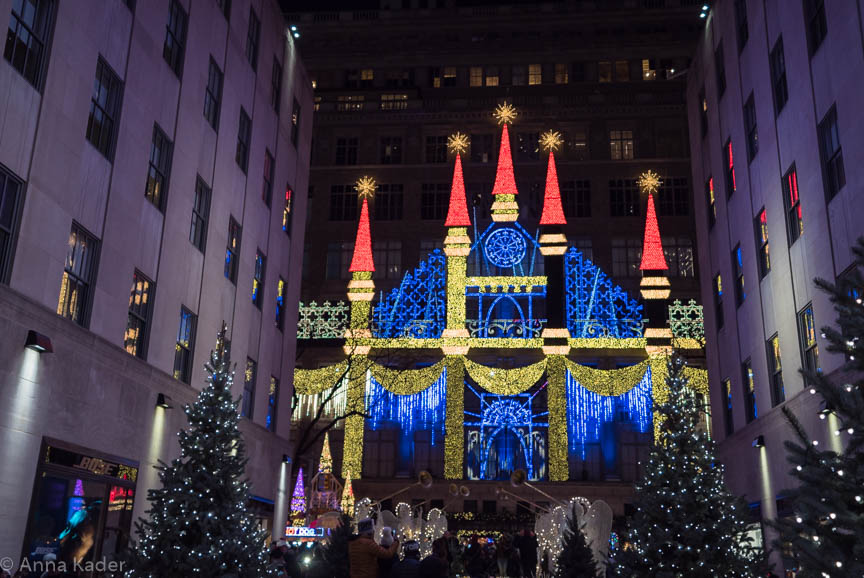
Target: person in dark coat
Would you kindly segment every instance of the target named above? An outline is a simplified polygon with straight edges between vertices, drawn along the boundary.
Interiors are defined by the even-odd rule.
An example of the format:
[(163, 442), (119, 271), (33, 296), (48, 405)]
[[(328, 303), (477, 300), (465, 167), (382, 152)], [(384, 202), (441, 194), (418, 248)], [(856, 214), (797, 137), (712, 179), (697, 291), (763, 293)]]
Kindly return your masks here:
[(390, 571), (388, 578), (419, 578), (420, 558), (420, 550), (418, 541), (411, 540), (404, 543), (403, 549), (404, 559), (394, 564)]
[(519, 549), (521, 561), (522, 575), (527, 578), (533, 578), (536, 574), (538, 542), (536, 536), (532, 530), (525, 529), (519, 539)]
[(419, 578), (449, 578), (449, 565), (447, 559), (447, 546), (444, 538), (437, 538), (432, 545), (432, 554), (422, 560), (419, 567)]

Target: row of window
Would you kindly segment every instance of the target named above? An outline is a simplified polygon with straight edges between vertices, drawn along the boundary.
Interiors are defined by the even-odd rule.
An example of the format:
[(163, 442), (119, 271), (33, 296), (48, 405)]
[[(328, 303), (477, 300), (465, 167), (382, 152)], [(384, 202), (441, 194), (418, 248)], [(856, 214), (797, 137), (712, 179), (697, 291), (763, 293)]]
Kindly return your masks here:
[[(660, 216), (685, 216), (689, 214), (689, 180), (685, 177), (671, 177), (664, 180), (657, 194), (657, 211)], [(616, 179), (609, 182), (610, 215), (614, 217), (638, 217), (641, 212), (641, 199), (636, 179)], [(587, 218), (592, 216), (591, 197), (591, 181), (587, 180), (561, 181), (560, 190), (564, 213), (567, 218)], [(403, 184), (379, 184), (376, 193), (372, 199), (372, 219), (388, 221), (403, 219), (404, 189)], [(424, 220), (442, 220), (446, 218), (449, 205), (450, 187), (449, 183), (422, 183), (420, 198), (420, 218)], [(348, 184), (331, 185), (329, 204), (329, 220), (334, 221), (355, 221), (358, 217), (359, 198), (354, 185)], [(488, 218), (491, 203), (489, 187), (479, 183), (466, 183), (466, 194), (468, 199), (478, 210), (482, 218)], [(542, 209), (543, 183), (538, 181), (528, 184), (528, 208), (532, 217), (538, 218)]]
[[(623, 239), (615, 237), (612, 241), (612, 275), (617, 278), (631, 277), (636, 278), (641, 276), (640, 266), (642, 253), (642, 241), (637, 238)], [(687, 237), (663, 237), (662, 242), (670, 276), (694, 278), (694, 251), (692, 240)], [(375, 265), (374, 279), (400, 279), (403, 273), (402, 260), (402, 242), (398, 240), (373, 241), (373, 261)], [(353, 255), (354, 243), (349, 241), (329, 243), (327, 247), (325, 277), (329, 280), (350, 279), (349, 266)], [(443, 249), (443, 243), (439, 240), (424, 240), (419, 243), (421, 258), (436, 249)], [(591, 239), (582, 239), (572, 243), (586, 258), (593, 259), (593, 247)], [(535, 273), (542, 274), (542, 259), (535, 263)]]
[[(240, 415), (249, 419), (253, 419), (254, 409), (255, 390), (257, 378), (257, 362), (253, 359), (247, 357), (244, 378), (243, 392), (240, 404)], [(279, 399), (279, 381), (274, 375), (269, 376), (268, 393), (268, 398), (267, 413), (265, 419), (265, 427), (270, 431), (275, 431), (278, 405)]]

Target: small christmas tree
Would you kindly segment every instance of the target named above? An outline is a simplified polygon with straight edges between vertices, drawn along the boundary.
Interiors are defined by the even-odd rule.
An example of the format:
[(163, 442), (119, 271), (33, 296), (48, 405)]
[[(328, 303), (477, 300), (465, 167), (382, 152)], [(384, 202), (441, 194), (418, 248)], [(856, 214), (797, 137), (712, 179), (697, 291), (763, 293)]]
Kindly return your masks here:
[(333, 578), (349, 578), (349, 542), (352, 536), (351, 517), (343, 513), (341, 517), (339, 526), (331, 530), (329, 538), (323, 548), (322, 558), (328, 570), (327, 575)]
[(341, 498), (341, 509), (343, 513), (353, 518), (355, 505), (355, 499), (350, 472), (347, 477)]
[(683, 576), (694, 577), (723, 576), (727, 578), (757, 576), (762, 569), (763, 555), (744, 536), (747, 528), (746, 505), (726, 489), (723, 478), (724, 467), (715, 460), (713, 444), (707, 433), (697, 427), (702, 410), (695, 397), (686, 387), (687, 381), (684, 375), (685, 361), (675, 355), (668, 362), (668, 400), (657, 408), (661, 438), (653, 445), (642, 479), (636, 485), (635, 505), (636, 513), (629, 522), (628, 533), (629, 547), (616, 554), (618, 576)]
[(266, 533), (260, 530), (247, 510), (249, 487), (244, 472), (247, 461), (244, 441), (238, 429), (237, 403), (231, 397), (232, 375), (225, 346), (225, 326), (218, 334), (216, 351), (211, 352), (210, 362), (206, 365), (208, 385), (202, 390), (194, 404), (184, 407), (190, 427), (179, 432), (180, 457), (158, 467), (162, 488), (148, 490), (149, 519), (142, 519), (135, 524), (141, 539), (133, 548), (127, 577), (166, 578), (196, 576), (235, 576), (250, 577), (269, 576), (265, 547)]
[(836, 285), (817, 278), (816, 285), (828, 293), (837, 313), (837, 329), (825, 326), (823, 333), (829, 344), (827, 350), (844, 354), (847, 360), (838, 377), (830, 378), (819, 372), (804, 372), (811, 393), (818, 393), (824, 400), (825, 415), (830, 411), (831, 435), (841, 437), (846, 446), (840, 453), (822, 449), (807, 434), (792, 413), (783, 408), (797, 435), (797, 441), (785, 441), (789, 462), (795, 466), (790, 473), (801, 482), (798, 488), (789, 492), (790, 503), (794, 504), (795, 514), (792, 518), (779, 520), (777, 524), (781, 539), (796, 555), (801, 566), (800, 577), (864, 576), (864, 377), (864, 305), (861, 300), (864, 289), (864, 238), (860, 238), (853, 250), (856, 267), (852, 274)]
[(323, 473), (328, 474), (332, 473), (333, 464), (330, 450), (329, 437), (329, 431), (325, 435), (318, 469), (319, 473)]
[(567, 520), (567, 526), (564, 530), (561, 541), (562, 549), (557, 559), (555, 578), (582, 578), (597, 577), (598, 571), (592, 551), (579, 524), (576, 511), (576, 504), (572, 504), (572, 513)]
[(295, 526), (301, 526), (305, 525), (306, 515), (306, 505), (305, 488), (303, 478), (303, 470), (301, 466), (298, 471), (297, 480), (293, 492), (290, 506), (292, 523)]

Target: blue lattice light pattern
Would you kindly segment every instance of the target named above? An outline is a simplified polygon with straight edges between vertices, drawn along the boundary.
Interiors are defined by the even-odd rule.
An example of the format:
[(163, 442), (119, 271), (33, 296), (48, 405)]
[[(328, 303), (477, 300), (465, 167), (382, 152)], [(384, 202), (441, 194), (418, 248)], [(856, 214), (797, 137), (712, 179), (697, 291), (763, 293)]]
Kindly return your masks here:
[(440, 337), (446, 323), (446, 258), (441, 250), (436, 249), (411, 272), (405, 274), (399, 286), (382, 296), (373, 309), (373, 336), (380, 338), (410, 337), (415, 338), (436, 338)]
[(443, 437), (445, 430), (446, 394), (446, 368), (437, 380), (429, 387), (419, 393), (407, 395), (399, 395), (386, 390), (369, 374), (367, 378), (365, 401), (367, 411), (370, 417), (366, 419), (366, 424), (369, 429), (376, 431), (394, 423), (398, 424), (401, 436), (406, 436), (413, 440), (414, 431), (430, 430), (430, 441), (433, 446)]
[(538, 232), (533, 235), (517, 222), (507, 224), (493, 223), (481, 232), (477, 228), (476, 214), (475, 212), (474, 240), (471, 247), (469, 261), (469, 275), (483, 276), (506, 275), (524, 276), (533, 274), (540, 264), (537, 260), (542, 259), (539, 251)]
[(584, 461), (586, 454), (584, 445), (600, 441), (603, 425), (623, 418), (634, 425), (636, 430), (642, 433), (651, 431), (653, 422), (651, 372), (649, 367), (638, 385), (626, 393), (618, 396), (603, 396), (589, 390), (576, 381), (568, 370), (566, 378), (567, 423), (570, 454), (580, 454)]
[(596, 338), (601, 337), (634, 338), (643, 336), (643, 318), (642, 305), (630, 298), (621, 287), (613, 283), (609, 277), (575, 248), (570, 248), (565, 255), (565, 279), (567, 326), (573, 338)]
[(512, 267), (522, 262), (526, 256), (527, 246), (525, 239), (516, 229), (509, 227), (505, 227), (494, 230), (486, 239), (484, 246), (484, 252), (487, 259), (493, 264), (502, 268)]

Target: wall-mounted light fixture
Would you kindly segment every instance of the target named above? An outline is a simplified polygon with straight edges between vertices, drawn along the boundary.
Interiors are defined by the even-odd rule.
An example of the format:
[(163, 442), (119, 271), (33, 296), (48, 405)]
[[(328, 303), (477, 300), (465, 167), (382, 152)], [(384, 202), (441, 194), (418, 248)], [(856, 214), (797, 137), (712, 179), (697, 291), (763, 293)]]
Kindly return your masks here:
[(291, 464), (292, 462), (292, 458), (287, 454), (283, 454), (282, 461), (283, 463), (287, 464)]
[(760, 448), (765, 446), (765, 442), (764, 437), (763, 435), (760, 435), (755, 438), (754, 439), (752, 443), (752, 447), (756, 448)]
[(172, 407), (169, 402), (171, 401), (170, 397), (169, 397), (163, 393), (158, 393), (156, 403), (156, 407), (160, 407), (164, 409), (171, 409)]
[(25, 342), (25, 347), (41, 353), (53, 353), (53, 347), (50, 338), (33, 330), (29, 330)]

